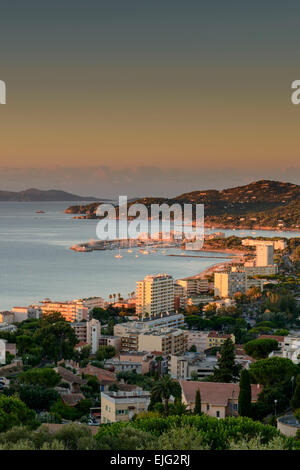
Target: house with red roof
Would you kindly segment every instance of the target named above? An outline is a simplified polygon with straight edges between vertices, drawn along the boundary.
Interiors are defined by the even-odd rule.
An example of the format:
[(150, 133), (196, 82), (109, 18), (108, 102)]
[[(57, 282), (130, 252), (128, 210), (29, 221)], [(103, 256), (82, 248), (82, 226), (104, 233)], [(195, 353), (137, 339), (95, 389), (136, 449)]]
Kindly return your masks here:
[[(223, 418), (230, 416), (238, 416), (238, 408), (239, 384), (232, 383), (204, 382), (180, 380), (180, 383), (182, 391), (182, 403), (186, 405), (189, 410), (193, 410), (195, 405), (196, 394), (199, 389), (200, 392), (202, 412), (212, 417)], [(252, 404), (257, 401), (259, 395), (262, 390), (262, 385), (258, 384), (251, 384), (251, 391), (252, 395), (251, 400)]]

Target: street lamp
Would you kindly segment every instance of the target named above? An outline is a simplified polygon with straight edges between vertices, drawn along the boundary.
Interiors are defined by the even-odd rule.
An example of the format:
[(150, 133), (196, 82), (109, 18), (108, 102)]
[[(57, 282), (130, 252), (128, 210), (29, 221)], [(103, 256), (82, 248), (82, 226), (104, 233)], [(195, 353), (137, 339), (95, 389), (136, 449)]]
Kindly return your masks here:
[(277, 412), (276, 407), (278, 400), (276, 399), (274, 400), (275, 408), (275, 418), (277, 416)]

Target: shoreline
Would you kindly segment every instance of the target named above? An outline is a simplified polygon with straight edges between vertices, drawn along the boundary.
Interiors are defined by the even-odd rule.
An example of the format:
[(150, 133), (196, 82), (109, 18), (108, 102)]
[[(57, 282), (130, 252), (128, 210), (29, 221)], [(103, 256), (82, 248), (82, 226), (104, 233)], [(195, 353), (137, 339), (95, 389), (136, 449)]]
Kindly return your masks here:
[[(263, 231), (272, 231), (280, 233), (281, 232), (300, 232), (300, 228), (285, 227), (271, 226), (261, 226), (256, 224), (250, 225), (241, 225), (235, 226), (225, 225), (221, 223), (216, 222), (212, 222), (206, 221), (208, 222), (204, 222), (204, 228), (213, 229), (219, 229), (236, 231), (244, 231), (242, 230), (254, 231), (258, 230)], [(64, 209), (64, 213), (72, 215), (72, 219), (83, 220), (93, 219), (96, 220), (101, 218), (96, 216), (95, 215), (77, 212), (73, 212), (70, 208)], [(194, 220), (190, 225), (193, 227), (196, 225)], [(134, 217), (129, 217), (128, 220), (134, 220)], [(112, 219), (115, 220), (119, 220), (118, 216)], [(150, 216), (146, 220), (151, 221), (152, 220)]]
[[(289, 228), (283, 227), (281, 228), (269, 226), (264, 226), (254, 225), (250, 227), (251, 226), (225, 226), (221, 224), (206, 222), (208, 223), (204, 223), (204, 228), (213, 229), (219, 229), (236, 231), (240, 231), (247, 230), (254, 231), (258, 230), (263, 231), (271, 231), (278, 232), (280, 235), (280, 232), (299, 232), (300, 234), (300, 228)], [(285, 238), (284, 236), (281, 238)]]
[(215, 249), (213, 250), (205, 249), (201, 251), (209, 251), (207, 252), (213, 251), (217, 252), (221, 254), (226, 253), (224, 254), (229, 253), (233, 255), (228, 261), (217, 263), (216, 263), (197, 274), (183, 278), (179, 278), (184, 280), (186, 279), (190, 279), (203, 278), (207, 275), (214, 273), (216, 269), (223, 267), (224, 269), (230, 265), (234, 262), (241, 263), (243, 260), (243, 256), (240, 251), (229, 249), (219, 250)]

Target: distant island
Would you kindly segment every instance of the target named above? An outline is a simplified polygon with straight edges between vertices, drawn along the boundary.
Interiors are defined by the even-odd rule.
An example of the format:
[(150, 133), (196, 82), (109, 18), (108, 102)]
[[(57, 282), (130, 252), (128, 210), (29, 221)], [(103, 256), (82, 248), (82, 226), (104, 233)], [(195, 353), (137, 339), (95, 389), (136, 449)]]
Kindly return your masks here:
[(0, 191), (0, 201), (5, 202), (36, 202), (51, 202), (58, 201), (98, 201), (99, 199), (94, 197), (86, 196), (80, 196), (63, 191), (57, 190), (41, 190), (33, 188), (19, 192), (5, 191)]
[[(184, 203), (205, 204), (205, 225), (208, 227), (246, 229), (300, 230), (300, 186), (295, 184), (268, 180), (261, 180), (247, 185), (221, 190), (198, 190), (183, 194), (170, 199), (159, 197), (148, 197), (132, 200), (127, 204), (141, 203), (149, 207), (153, 204), (159, 204), (166, 203), (170, 205), (177, 203), (183, 206)], [(64, 212), (78, 215), (77, 218), (97, 218), (96, 212), (99, 202), (92, 204), (71, 206)]]

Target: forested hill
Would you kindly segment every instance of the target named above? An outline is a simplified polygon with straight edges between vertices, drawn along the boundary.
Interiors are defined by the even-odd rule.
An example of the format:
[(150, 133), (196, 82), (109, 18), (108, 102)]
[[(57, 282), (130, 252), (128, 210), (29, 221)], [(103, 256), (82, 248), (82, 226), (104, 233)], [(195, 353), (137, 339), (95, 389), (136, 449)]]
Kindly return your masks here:
[(19, 192), (5, 191), (0, 191), (0, 201), (32, 202), (37, 201), (37, 202), (54, 201), (96, 201), (97, 199), (93, 197), (86, 197), (80, 196), (63, 191), (57, 190), (41, 190), (33, 188)]
[[(141, 198), (131, 201), (129, 205), (136, 203), (142, 203), (149, 207), (153, 203), (159, 204), (166, 203), (170, 205), (176, 203), (183, 205), (185, 203), (204, 204), (205, 208), (205, 222), (217, 226), (231, 226), (243, 228), (262, 226), (276, 228), (280, 227), (296, 229), (300, 226), (300, 186), (295, 184), (268, 180), (262, 180), (243, 186), (221, 190), (199, 190), (186, 193), (180, 195), (172, 198), (151, 197)], [(98, 205), (96, 202), (85, 206), (71, 206), (66, 212), (77, 214), (84, 214), (88, 217), (95, 217), (95, 212)]]

